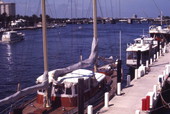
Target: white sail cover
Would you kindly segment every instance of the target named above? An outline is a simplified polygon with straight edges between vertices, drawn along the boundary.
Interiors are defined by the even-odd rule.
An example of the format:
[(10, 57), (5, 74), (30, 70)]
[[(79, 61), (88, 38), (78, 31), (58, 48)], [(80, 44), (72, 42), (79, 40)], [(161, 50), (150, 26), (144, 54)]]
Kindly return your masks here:
[(54, 74), (53, 74), (55, 79), (58, 78), (58, 77), (70, 72), (74, 70), (82, 68), (86, 68), (92, 65), (96, 61), (97, 57), (97, 48), (98, 42), (96, 38), (93, 38), (93, 40), (91, 48), (91, 53), (88, 59), (87, 59), (83, 61), (81, 61), (73, 65), (69, 66), (65, 68), (59, 69), (54, 70)]

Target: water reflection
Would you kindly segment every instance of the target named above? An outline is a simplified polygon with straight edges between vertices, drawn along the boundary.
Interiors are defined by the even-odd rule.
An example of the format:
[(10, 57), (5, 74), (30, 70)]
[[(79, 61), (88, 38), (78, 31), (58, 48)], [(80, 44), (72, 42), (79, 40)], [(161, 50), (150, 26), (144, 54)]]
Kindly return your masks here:
[(12, 57), (13, 53), (12, 55), (11, 45), (10, 44), (6, 44), (6, 57), (7, 63), (6, 64), (8, 65), (8, 69), (11, 70), (12, 70), (13, 58)]

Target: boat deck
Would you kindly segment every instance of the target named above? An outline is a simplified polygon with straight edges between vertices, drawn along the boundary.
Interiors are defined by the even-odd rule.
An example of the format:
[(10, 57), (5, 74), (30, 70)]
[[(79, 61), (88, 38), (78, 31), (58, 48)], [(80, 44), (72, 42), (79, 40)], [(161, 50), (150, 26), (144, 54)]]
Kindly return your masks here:
[[(142, 106), (142, 98), (144, 98), (147, 94), (148, 92), (153, 91), (153, 86), (157, 84), (158, 76), (159, 75), (161, 75), (165, 69), (165, 65), (169, 63), (170, 61), (170, 57), (169, 59), (170, 53), (170, 52), (165, 54), (164, 55), (164, 56), (159, 57), (159, 59), (151, 65), (151, 71), (147, 74), (139, 79), (135, 80), (134, 79), (131, 83), (131, 86), (123, 89), (122, 91), (122, 95), (120, 96), (115, 96), (109, 103), (109, 108), (105, 108), (105, 107), (98, 111), (99, 114), (104, 114), (102, 113), (109, 114), (134, 114), (136, 110), (141, 110)], [(167, 48), (170, 50), (170, 47)]]

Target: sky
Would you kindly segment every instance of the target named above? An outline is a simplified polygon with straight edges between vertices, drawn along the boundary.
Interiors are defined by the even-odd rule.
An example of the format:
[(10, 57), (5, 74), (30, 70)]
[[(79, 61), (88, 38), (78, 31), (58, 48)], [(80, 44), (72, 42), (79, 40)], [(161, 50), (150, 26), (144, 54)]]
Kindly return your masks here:
[[(169, 3), (170, 5), (170, 0), (97, 0), (98, 4), (98, 16), (103, 17), (115, 17), (113, 18), (120, 17), (131, 17), (135, 14), (139, 17), (157, 17), (159, 16), (161, 11), (162, 11), (164, 16), (170, 16), (170, 10)], [(92, 17), (92, 5), (91, 0), (46, 0), (46, 2), (47, 14), (51, 16), (52, 17), (64, 18), (66, 17), (71, 18), (78, 17), (76, 18), (87, 17)], [(29, 15), (29, 16), (33, 14), (40, 15), (41, 9), (41, 0), (2, 0), (5, 2), (15, 2), (16, 4), (16, 13), (22, 15)]]

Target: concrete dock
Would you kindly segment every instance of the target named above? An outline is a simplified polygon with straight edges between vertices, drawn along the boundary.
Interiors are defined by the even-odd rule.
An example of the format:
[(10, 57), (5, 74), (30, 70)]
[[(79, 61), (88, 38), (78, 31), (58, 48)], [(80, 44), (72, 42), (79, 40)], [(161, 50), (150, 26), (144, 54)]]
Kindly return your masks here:
[[(107, 108), (103, 107), (102, 109), (97, 112), (100, 114), (135, 114), (136, 110), (141, 110), (142, 106), (142, 99), (146, 96), (148, 92), (153, 91), (153, 87), (154, 85), (158, 85), (158, 75), (159, 75), (163, 74), (163, 70), (165, 70), (165, 65), (169, 64), (170, 60), (170, 52), (166, 53), (162, 56), (159, 57), (159, 59), (151, 65), (150, 66), (151, 70), (149, 73), (138, 79), (133, 79), (135, 80), (131, 81), (130, 86), (122, 89), (121, 94), (120, 96), (116, 96), (111, 100), (109, 102), (109, 107)], [(169, 45), (167, 49), (169, 49), (170, 51), (170, 49)]]

